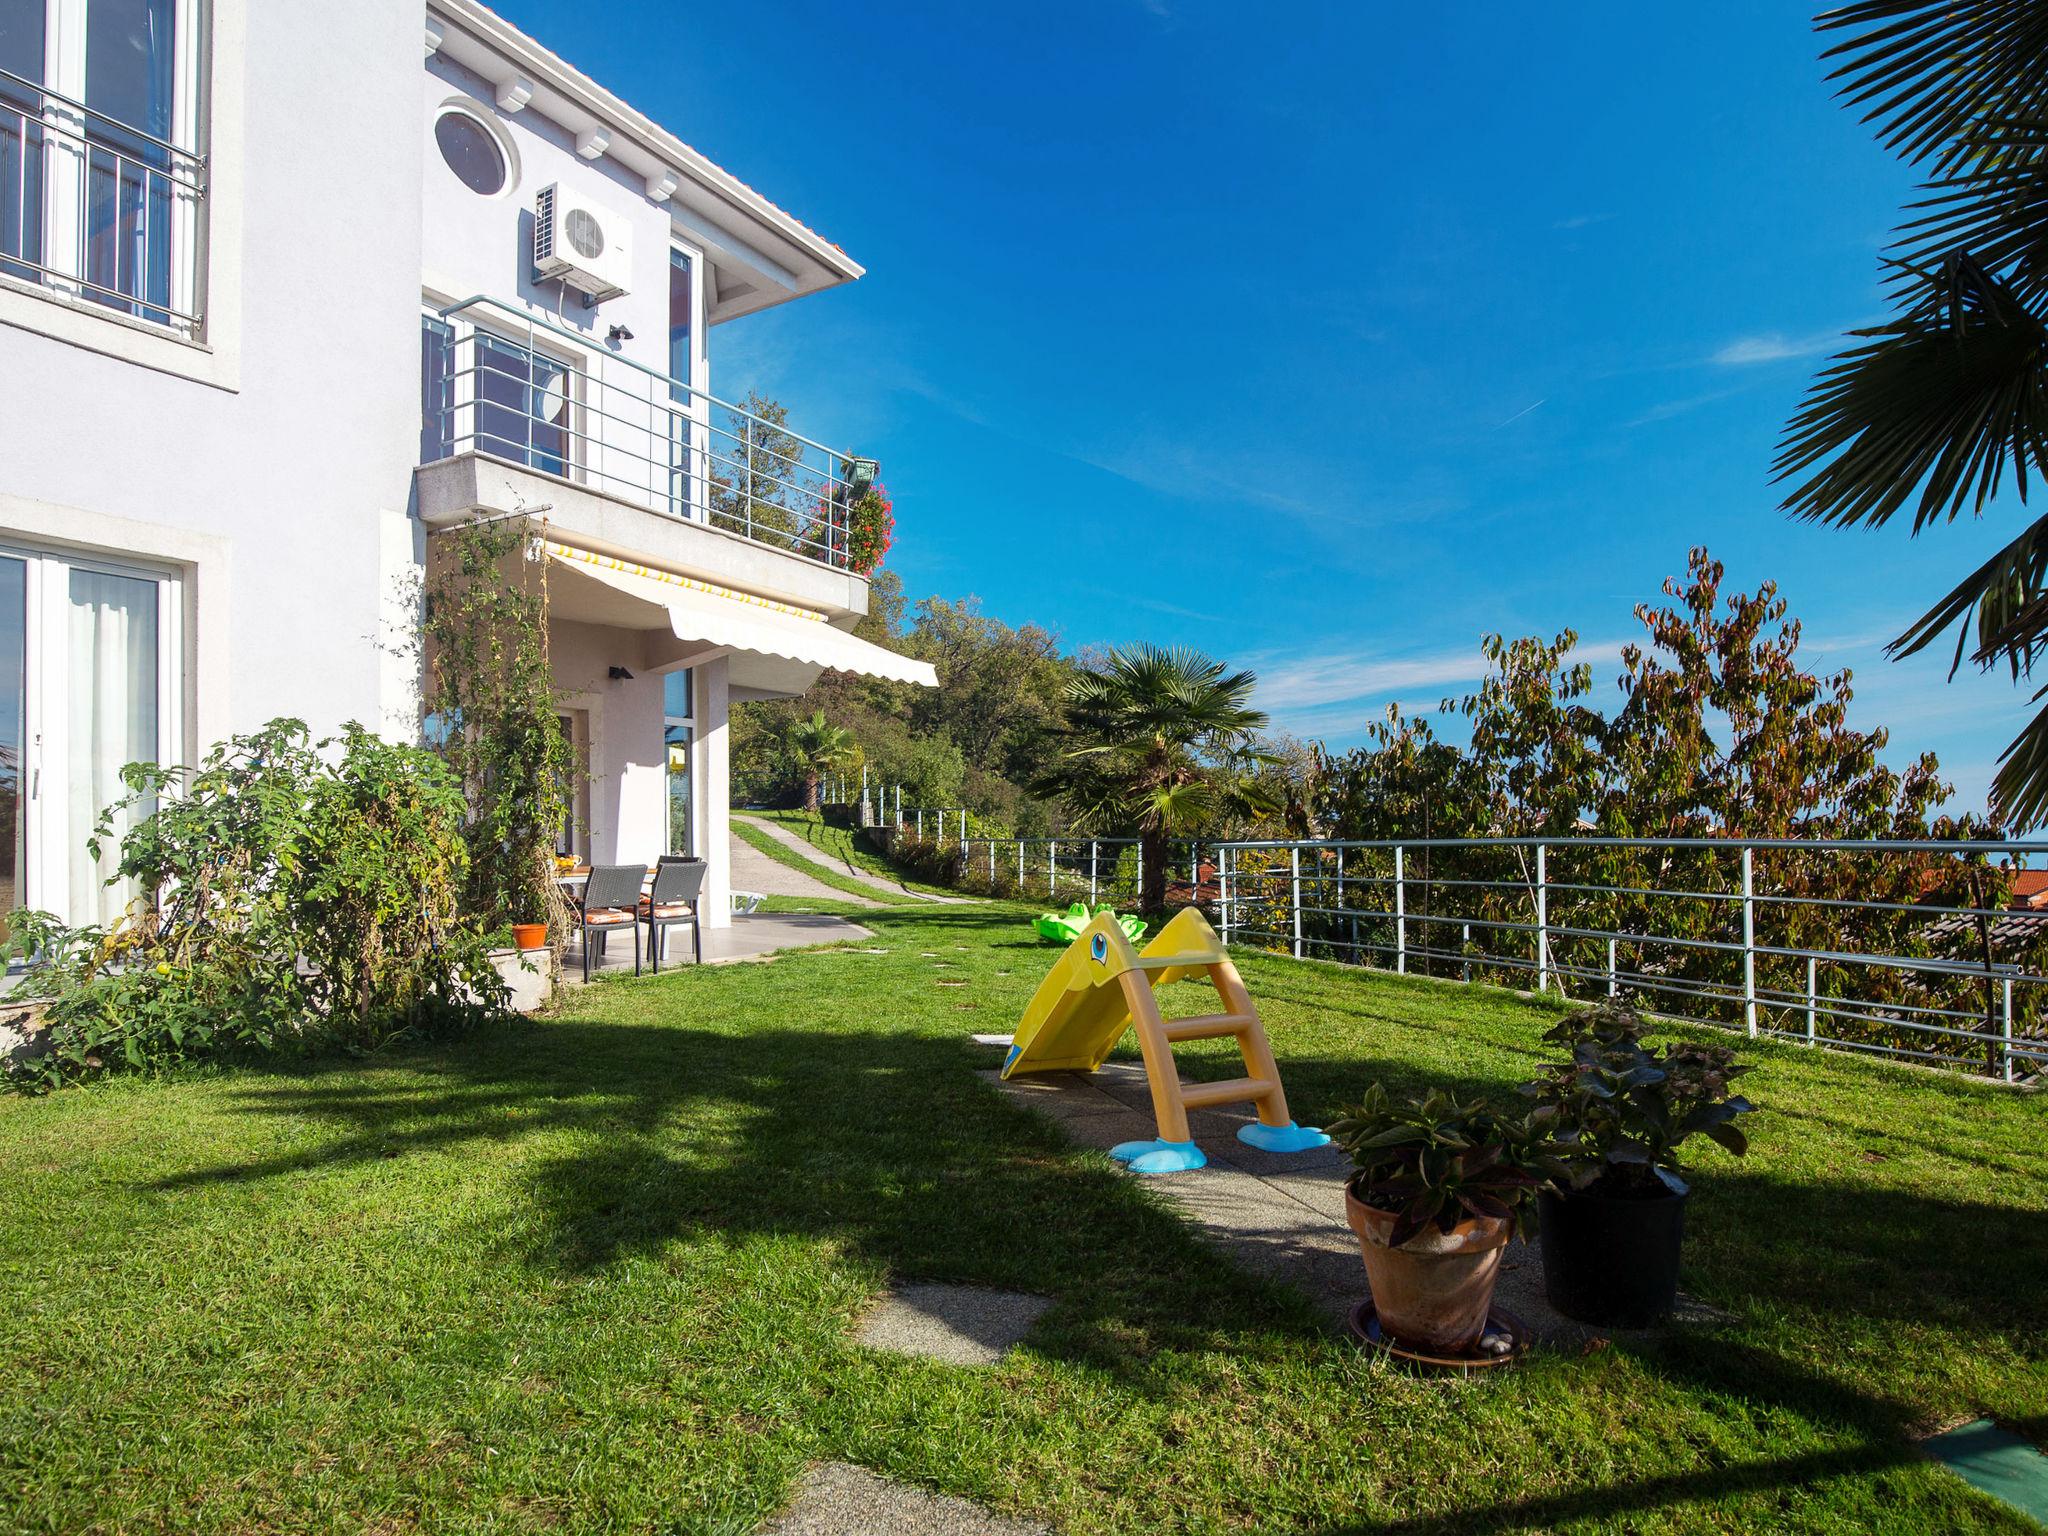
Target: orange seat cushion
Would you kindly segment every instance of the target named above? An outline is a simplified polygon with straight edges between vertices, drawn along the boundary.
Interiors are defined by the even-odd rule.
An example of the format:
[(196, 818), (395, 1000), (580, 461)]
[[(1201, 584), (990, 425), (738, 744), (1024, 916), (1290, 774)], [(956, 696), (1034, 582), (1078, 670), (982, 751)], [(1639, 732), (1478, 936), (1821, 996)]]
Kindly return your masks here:
[(635, 921), (635, 914), (621, 909), (602, 909), (585, 913), (584, 921), (591, 925), (608, 925), (629, 923)]

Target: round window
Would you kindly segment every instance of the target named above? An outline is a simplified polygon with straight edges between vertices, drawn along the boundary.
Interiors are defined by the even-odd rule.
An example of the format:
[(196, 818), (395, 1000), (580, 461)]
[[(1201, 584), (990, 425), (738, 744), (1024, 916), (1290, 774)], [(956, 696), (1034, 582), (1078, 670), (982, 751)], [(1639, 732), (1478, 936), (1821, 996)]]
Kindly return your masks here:
[(483, 196), (492, 196), (504, 189), (507, 179), (506, 158), (495, 137), (482, 123), (468, 113), (452, 110), (443, 113), (435, 123), (435, 138), (443, 160), (466, 187)]

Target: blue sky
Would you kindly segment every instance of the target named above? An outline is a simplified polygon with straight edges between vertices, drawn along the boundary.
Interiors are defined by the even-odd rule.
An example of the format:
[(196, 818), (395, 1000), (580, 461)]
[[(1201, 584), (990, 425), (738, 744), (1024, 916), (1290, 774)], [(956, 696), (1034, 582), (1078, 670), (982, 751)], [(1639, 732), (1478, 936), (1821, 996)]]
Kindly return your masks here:
[(1803, 621), (1815, 665), (1856, 669), (1858, 723), (1891, 726), (1895, 758), (1932, 747), (1973, 808), (2025, 699), (2002, 679), (1945, 679), (1946, 657), (1887, 663), (1881, 644), (2014, 530), (2011, 511), (1910, 542), (1902, 529), (1851, 534), (1788, 523), (1766, 475), (1775, 440), (1810, 373), (1843, 329), (1882, 314), (1875, 259), (1912, 180), (1828, 94), (1805, 9), (1787, 3), (1260, 7), (1196, 0), (1047, 0), (1027, 6), (752, 4), (741, 17), (685, 16), (654, 0), (608, 0), (603, 10), (502, 0), (509, 17), (852, 253), (870, 274), (853, 286), (721, 327), (711, 338), (714, 390), (731, 398), (753, 385), (784, 401), (806, 434), (878, 456), (897, 507), (896, 567), (911, 594), (977, 595), (1000, 618), (1049, 624), (1068, 642), (1182, 641), (1256, 670), (1276, 725), (1348, 745), (1390, 699), (1425, 708), (1472, 685), (1481, 633), (1579, 631), (1609, 700), (1618, 645), (1638, 631), (1630, 611), (1705, 542), (1744, 587), (1774, 577)]

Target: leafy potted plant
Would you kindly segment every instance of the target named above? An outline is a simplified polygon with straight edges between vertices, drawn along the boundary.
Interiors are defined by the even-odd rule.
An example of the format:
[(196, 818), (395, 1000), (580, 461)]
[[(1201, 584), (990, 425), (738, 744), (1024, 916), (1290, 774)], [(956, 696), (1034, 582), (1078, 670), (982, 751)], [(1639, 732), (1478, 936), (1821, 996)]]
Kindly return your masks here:
[(1535, 1100), (1531, 1122), (1554, 1142), (1567, 1174), (1540, 1197), (1540, 1222), (1546, 1289), (1551, 1305), (1569, 1318), (1610, 1326), (1649, 1326), (1668, 1314), (1675, 1302), (1688, 1184), (1681, 1174), (1678, 1148), (1698, 1134), (1738, 1156), (1746, 1152), (1748, 1138), (1735, 1121), (1755, 1106), (1727, 1090), (1732, 1079), (1748, 1071), (1727, 1047), (1679, 1043), (1657, 1049), (1642, 1043), (1650, 1027), (1630, 1008), (1602, 1006), (1574, 1013), (1545, 1034), (1546, 1042), (1570, 1047), (1571, 1061), (1549, 1066), (1522, 1090)]
[(1359, 1242), (1380, 1327), (1400, 1343), (1446, 1354), (1470, 1353), (1485, 1329), (1502, 1253), (1512, 1236), (1525, 1235), (1542, 1185), (1562, 1172), (1527, 1119), (1503, 1114), (1482, 1101), (1462, 1102), (1446, 1091), (1432, 1090), (1419, 1099), (1397, 1101), (1376, 1084), (1327, 1130), (1349, 1154), (1356, 1168), (1346, 1187), (1346, 1215)]

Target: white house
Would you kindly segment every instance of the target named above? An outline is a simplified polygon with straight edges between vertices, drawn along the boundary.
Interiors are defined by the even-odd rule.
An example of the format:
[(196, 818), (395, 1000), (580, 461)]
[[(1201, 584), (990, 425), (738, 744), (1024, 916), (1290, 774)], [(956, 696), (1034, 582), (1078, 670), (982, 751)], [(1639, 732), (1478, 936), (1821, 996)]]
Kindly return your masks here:
[(0, 0), (0, 883), (0, 899), (88, 918), (113, 900), (83, 843), (128, 760), (191, 761), (207, 744), (285, 714), (328, 732), (351, 718), (409, 738), (420, 731), (418, 660), (406, 650), (430, 540), (466, 518), (525, 512), (545, 521), (534, 555), (550, 562), (551, 652), (563, 715), (587, 756), (574, 849), (604, 863), (688, 849), (709, 857), (711, 922), (726, 914), (727, 712), (732, 702), (800, 692), (825, 665), (931, 683), (931, 670), (846, 633), (867, 608), (867, 580), (848, 568), (844, 512), (875, 466), (727, 406), (709, 391), (719, 324), (862, 275), (846, 253), (472, 0)]

